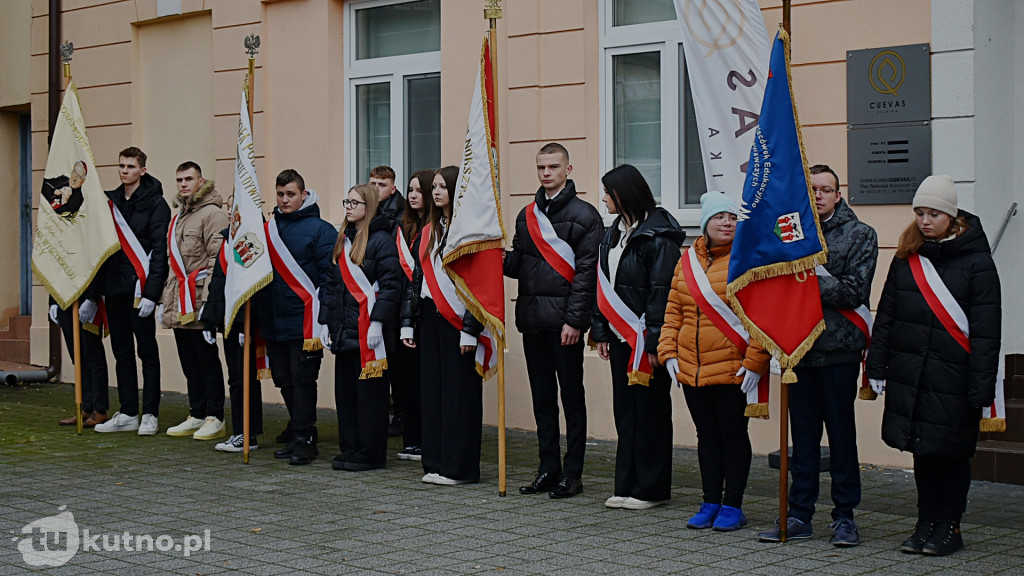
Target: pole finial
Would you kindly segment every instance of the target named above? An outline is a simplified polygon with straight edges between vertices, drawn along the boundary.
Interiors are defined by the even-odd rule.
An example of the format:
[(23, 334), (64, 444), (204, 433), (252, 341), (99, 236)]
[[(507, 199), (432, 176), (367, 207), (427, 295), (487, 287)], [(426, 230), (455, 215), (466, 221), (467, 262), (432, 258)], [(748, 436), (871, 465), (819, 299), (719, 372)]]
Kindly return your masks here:
[(60, 51), (63, 64), (70, 64), (74, 50), (73, 44), (70, 40), (66, 40), (60, 44)]
[(261, 42), (260, 40), (260, 36), (255, 34), (250, 34), (244, 38), (244, 46), (250, 59), (254, 58), (258, 51)]
[(484, 8), (485, 18), (492, 20), (500, 19), (502, 16), (501, 0), (484, 0), (485, 6)]

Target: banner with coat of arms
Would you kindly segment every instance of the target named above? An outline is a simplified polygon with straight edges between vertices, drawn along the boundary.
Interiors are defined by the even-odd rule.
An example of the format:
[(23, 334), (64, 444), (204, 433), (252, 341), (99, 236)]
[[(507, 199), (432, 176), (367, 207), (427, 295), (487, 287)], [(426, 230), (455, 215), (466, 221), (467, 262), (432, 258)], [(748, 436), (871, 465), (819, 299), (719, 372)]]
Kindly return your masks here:
[(229, 220), (229, 235), (227, 241), (225, 295), (225, 329), (229, 330), (239, 309), (254, 294), (272, 281), (273, 269), (269, 255), (261, 208), (263, 203), (255, 169), (255, 151), (248, 111), (247, 79), (243, 85), (239, 123), (233, 198)]

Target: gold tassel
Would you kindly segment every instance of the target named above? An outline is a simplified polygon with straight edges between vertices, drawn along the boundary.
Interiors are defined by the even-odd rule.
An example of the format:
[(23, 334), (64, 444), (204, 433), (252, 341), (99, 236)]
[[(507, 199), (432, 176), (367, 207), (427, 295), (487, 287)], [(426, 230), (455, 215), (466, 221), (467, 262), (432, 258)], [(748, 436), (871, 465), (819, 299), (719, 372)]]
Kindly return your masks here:
[(871, 387), (861, 387), (858, 394), (858, 397), (863, 400), (867, 400), (871, 401), (876, 400), (878, 396)]
[(790, 368), (786, 368), (783, 374), (781, 379), (782, 383), (787, 384), (793, 384), (798, 382), (797, 376), (794, 371)]
[(1006, 425), (1005, 418), (986, 418), (981, 420), (980, 425), (980, 432), (987, 433), (1001, 433), (1006, 431)]
[(303, 343), (303, 350), (307, 352), (322, 350), (324, 347), (322, 343), (318, 337), (309, 339), (305, 339)]
[(767, 420), (769, 419), (769, 407), (767, 403), (757, 403), (753, 404), (748, 404), (745, 409), (744, 416), (751, 418), (755, 418)]
[(633, 385), (649, 386), (651, 375), (649, 374), (638, 371), (634, 371), (629, 373), (628, 380), (628, 385), (632, 386)]
[(384, 372), (388, 366), (387, 359), (374, 360), (367, 363), (363, 368), (359, 377), (360, 380), (382, 377)]

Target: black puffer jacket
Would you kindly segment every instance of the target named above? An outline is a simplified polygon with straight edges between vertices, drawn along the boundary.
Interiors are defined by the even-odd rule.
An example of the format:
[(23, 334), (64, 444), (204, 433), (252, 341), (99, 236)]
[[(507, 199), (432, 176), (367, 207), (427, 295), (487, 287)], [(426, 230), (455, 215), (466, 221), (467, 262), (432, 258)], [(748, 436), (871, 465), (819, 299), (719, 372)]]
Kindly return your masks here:
[[(390, 222), (384, 215), (377, 215), (370, 223), (370, 232), (361, 269), (371, 285), (377, 283), (376, 301), (370, 316), (370, 321), (380, 321), (384, 329), (393, 329), (397, 322), (398, 310), (401, 293), (400, 269), (396, 244), (390, 233)], [(335, 263), (326, 282), (321, 286), (320, 297), (321, 304), (320, 322), (328, 326), (331, 337), (331, 351), (335, 353), (359, 349), (360, 334), (359, 327), (359, 308), (358, 303), (342, 277), (339, 265)], [(344, 232), (351, 242), (355, 240), (356, 228), (351, 225)]]
[(832, 217), (821, 224), (828, 250), (828, 259), (825, 267), (832, 276), (818, 276), (825, 323), (825, 330), (817, 339), (811, 349), (800, 362), (800, 367), (816, 367), (846, 363), (859, 363), (862, 358), (862, 352), (867, 345), (867, 338), (854, 324), (840, 313), (840, 309), (853, 310), (862, 304), (870, 306), (869, 299), (876, 266), (878, 250), (877, 235), (873, 228), (860, 221), (844, 199), (839, 201)]
[(518, 296), (515, 309), (517, 329), (523, 333), (536, 333), (546, 331), (560, 331), (565, 323), (584, 332), (589, 328), (596, 295), (596, 270), (599, 247), (604, 230), (601, 216), (593, 205), (578, 198), (573, 181), (569, 179), (564, 189), (549, 203), (543, 187), (538, 190), (535, 201), (540, 209), (546, 213), (558, 237), (568, 243), (575, 252), (575, 275), (571, 284), (546, 262), (531, 237), (527, 225), (526, 206), (517, 217), (512, 251), (507, 252), (504, 264), (504, 275), (518, 279)]
[[(169, 264), (167, 258), (167, 236), (171, 213), (170, 208), (163, 196), (162, 184), (155, 178), (147, 173), (142, 175), (139, 186), (128, 200), (124, 199), (124, 184), (113, 190), (104, 192), (124, 217), (145, 252), (150, 254), (150, 263), (148, 277), (141, 296), (159, 304), (169, 272)], [(103, 280), (97, 288), (105, 295), (133, 294), (138, 277), (125, 252), (119, 251), (111, 256), (104, 264), (98, 277)], [(90, 291), (89, 297), (95, 297)]]
[[(422, 230), (411, 249), (416, 264), (412, 281), (407, 283), (401, 305), (400, 318), (400, 328), (414, 328), (418, 327), (423, 279), (423, 272), (421, 264), (421, 246), (428, 235)], [(463, 326), (462, 331), (477, 338), (483, 332), (483, 324), (467, 309), (463, 316)], [(446, 236), (442, 241), (443, 246)], [(444, 273), (442, 270), (437, 273)], [(435, 247), (435, 251), (440, 249)], [(439, 294), (434, 297), (439, 298)]]
[(378, 205), (377, 215), (386, 217), (389, 225), (389, 231), (393, 237), (397, 227), (401, 226), (405, 207), (405, 200), (403, 195), (399, 192), (395, 191), (385, 200)]
[(961, 211), (970, 226), (959, 237), (939, 243), (926, 242), (918, 252), (931, 261), (946, 286), (968, 318), (970, 353), (966, 352), (947, 331), (929, 307), (917, 286), (907, 259), (892, 260), (880, 302), (867, 361), (868, 378), (887, 381), (881, 437), (889, 446), (918, 455), (941, 455), (951, 458), (968, 458), (974, 454), (982, 408), (993, 402), (1001, 338), (1001, 300), (999, 279), (980, 220), (974, 215)]
[[(280, 236), (286, 247), (298, 264), (316, 287), (320, 287), (331, 273), (333, 248), (338, 235), (334, 226), (321, 219), (315, 191), (310, 190), (309, 195), (300, 209), (291, 213), (281, 213), (278, 208), (274, 208), (274, 216)], [(280, 274), (275, 273), (270, 284), (254, 296), (253, 301), (260, 322), (261, 334), (264, 338), (274, 341), (303, 340), (303, 323), (304, 305), (301, 299), (287, 284)]]
[[(648, 331), (646, 339), (646, 351), (656, 355), (666, 306), (676, 266), (680, 258), (680, 248), (686, 236), (672, 216), (662, 208), (658, 208), (642, 222), (629, 238), (623, 250), (614, 280), (615, 291), (627, 306), (639, 316), (646, 314), (645, 321)], [(609, 342), (618, 339), (595, 303), (592, 327), (592, 337), (595, 342)], [(607, 275), (609, 271), (608, 255), (610, 247), (620, 241), (619, 216), (606, 232), (600, 246), (600, 265)]]

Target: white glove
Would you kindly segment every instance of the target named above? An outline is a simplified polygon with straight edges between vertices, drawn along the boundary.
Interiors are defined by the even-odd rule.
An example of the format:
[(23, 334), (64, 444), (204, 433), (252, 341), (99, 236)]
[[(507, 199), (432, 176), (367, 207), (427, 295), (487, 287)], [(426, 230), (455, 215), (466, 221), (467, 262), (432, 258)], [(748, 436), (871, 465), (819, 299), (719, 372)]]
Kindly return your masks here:
[(883, 395), (885, 391), (885, 380), (881, 380), (869, 379), (869, 384), (872, 390), (878, 395)]
[(156, 309), (156, 320), (158, 324), (163, 324), (164, 304), (161, 303)]
[(319, 338), (324, 347), (330, 347), (330, 331), (328, 325), (322, 325), (321, 333)]
[(813, 270), (817, 276), (828, 277), (832, 276), (828, 272), (823, 265), (817, 265)]
[(79, 307), (79, 318), (81, 323), (92, 323), (95, 318), (98, 307), (95, 301), (87, 299), (81, 303)]
[(244, 346), (244, 344), (245, 338), (244, 333), (239, 333), (238, 338), (239, 346)]
[(670, 377), (671, 381), (676, 383), (680, 388), (682, 383), (677, 380), (677, 376), (679, 372), (679, 367), (677, 358), (670, 358), (664, 364), (667, 370)]
[(52, 323), (58, 324), (58, 307), (55, 303), (49, 307), (49, 317)]
[(371, 322), (366, 335), (367, 343), (368, 348), (373, 349), (380, 345), (382, 341), (382, 323), (378, 321), (371, 321)]
[(214, 333), (210, 331), (205, 331), (205, 329), (202, 333), (204, 339), (208, 344), (212, 345), (216, 345), (216, 337)]
[(152, 315), (156, 307), (156, 303), (148, 298), (142, 298), (139, 305), (139, 309), (138, 316), (141, 318), (146, 318)]
[(777, 359), (773, 357), (770, 361), (770, 374), (781, 375), (782, 372), (780, 363)]
[(761, 378), (761, 375), (748, 370), (742, 366), (736, 375), (738, 377), (743, 376), (743, 381), (741, 384), (741, 389), (744, 394), (748, 394), (752, 391), (756, 389)]

